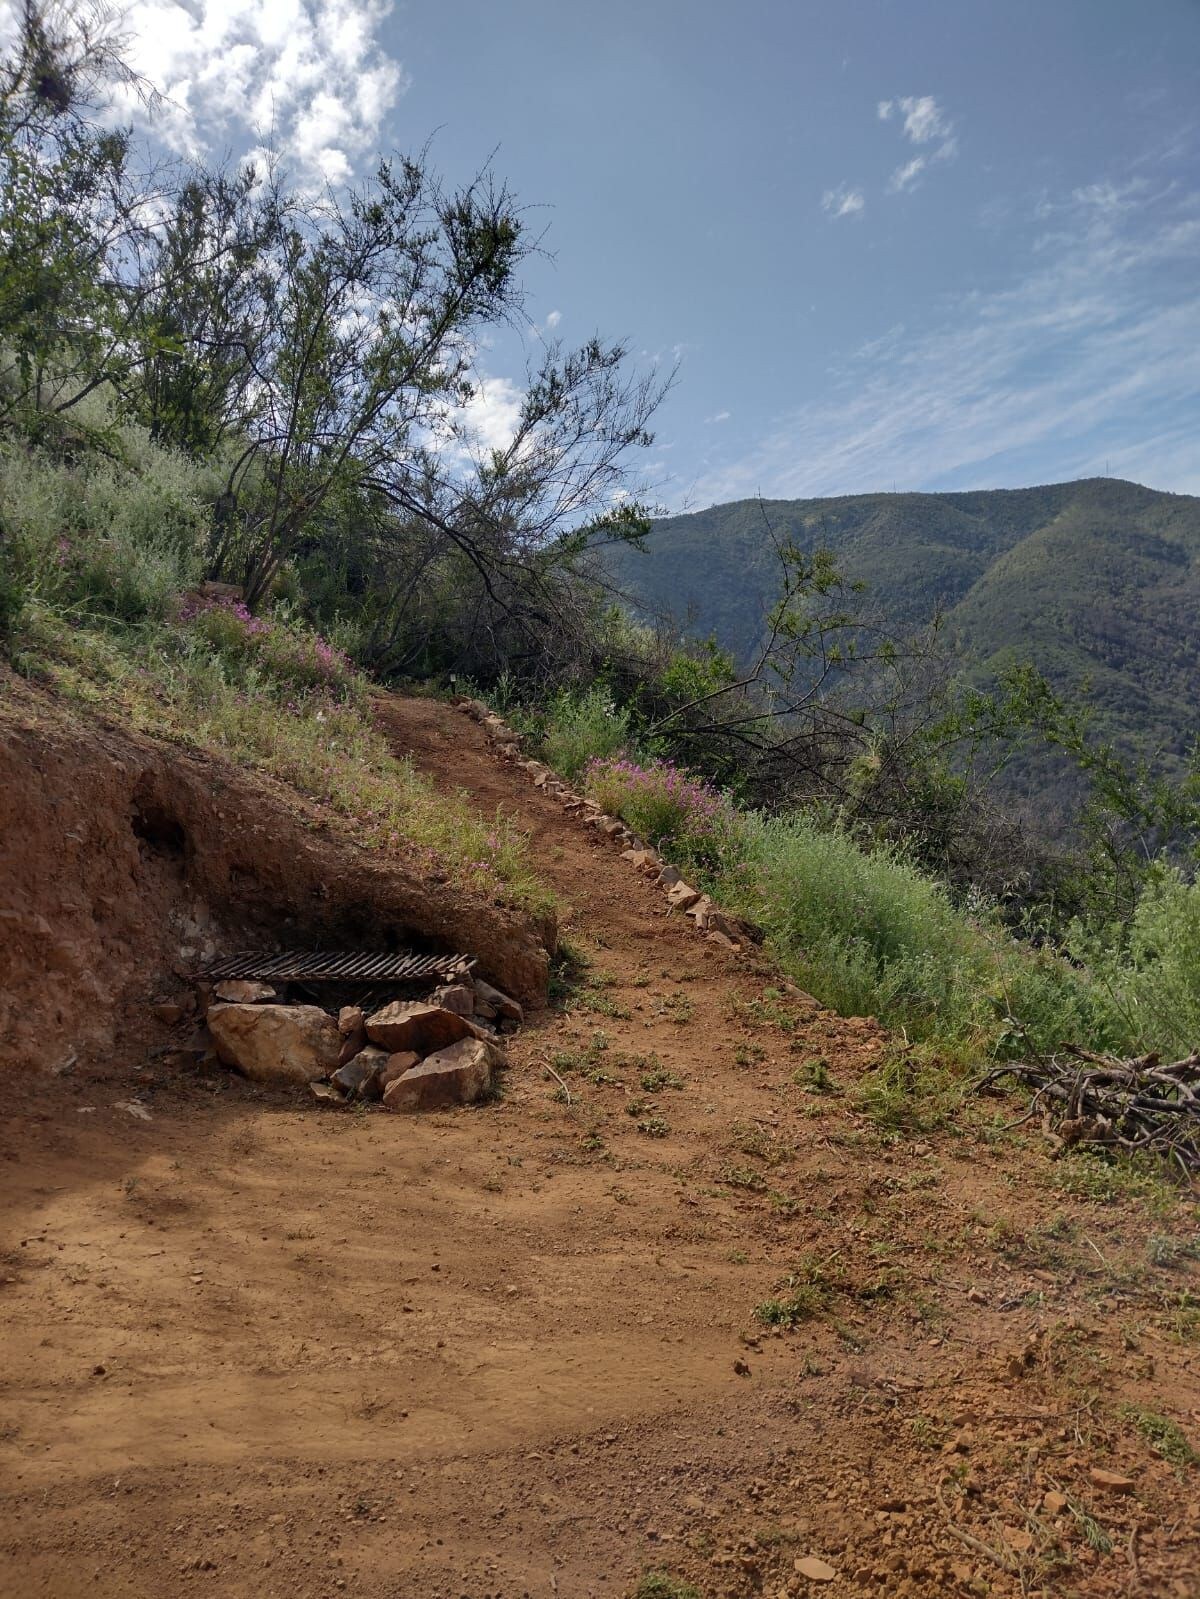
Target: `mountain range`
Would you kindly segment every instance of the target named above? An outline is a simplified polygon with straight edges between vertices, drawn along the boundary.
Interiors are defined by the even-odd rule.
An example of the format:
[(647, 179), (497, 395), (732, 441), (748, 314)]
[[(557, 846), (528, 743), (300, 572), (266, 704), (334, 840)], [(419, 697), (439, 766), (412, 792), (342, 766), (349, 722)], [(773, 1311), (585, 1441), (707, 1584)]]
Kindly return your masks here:
[(688, 634), (714, 638), (741, 660), (753, 652), (778, 589), (777, 539), (788, 536), (804, 549), (829, 548), (846, 576), (865, 582), (868, 598), (898, 633), (918, 628), (940, 611), (950, 635), (957, 638), (974, 675), (985, 678), (1007, 663), (1029, 659), (1062, 691), (1087, 697), (1097, 733), (1154, 760), (1164, 771), (1178, 770), (1197, 733), (1200, 673), (1200, 498), (1156, 491), (1131, 482), (1102, 477), (1026, 489), (947, 493), (879, 493), (807, 500), (742, 500), (656, 521), (642, 551), (624, 546), (612, 555), (615, 578), (639, 608), (671, 616)]

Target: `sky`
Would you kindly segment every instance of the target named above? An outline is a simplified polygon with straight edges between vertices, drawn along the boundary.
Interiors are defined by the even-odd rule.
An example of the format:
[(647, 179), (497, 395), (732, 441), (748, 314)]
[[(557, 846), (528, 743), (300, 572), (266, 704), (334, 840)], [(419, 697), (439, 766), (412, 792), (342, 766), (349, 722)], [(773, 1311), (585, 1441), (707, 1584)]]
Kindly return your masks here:
[(594, 333), (627, 339), (635, 363), (677, 373), (638, 475), (659, 505), (678, 510), (738, 498), (1033, 485), (1108, 472), (1165, 489), (1200, 494), (1200, 0), (562, 0), (136, 0), (127, 13), (134, 61), (169, 97), (156, 131), (177, 148), (217, 155), (254, 146), (268, 128), (297, 171), (339, 185), (367, 172), (380, 154), (423, 148), (448, 181), (466, 181), (488, 160), (519, 196), (547, 254), (527, 263), (528, 327), (484, 344), (477, 353), (480, 431), (499, 439), (518, 405), (525, 366), (548, 338), (575, 343)]

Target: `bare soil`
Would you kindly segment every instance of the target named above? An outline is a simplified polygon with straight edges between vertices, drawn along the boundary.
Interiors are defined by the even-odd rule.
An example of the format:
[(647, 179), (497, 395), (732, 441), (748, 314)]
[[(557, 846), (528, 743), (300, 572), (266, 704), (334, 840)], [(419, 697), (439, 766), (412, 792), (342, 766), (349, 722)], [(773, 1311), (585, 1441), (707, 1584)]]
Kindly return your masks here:
[[(1195, 1196), (1123, 1181), (1109, 1200), (1072, 1193), (1100, 1163), (1056, 1160), (1036, 1131), (994, 1132), (1018, 1107), (988, 1100), (926, 1135), (891, 1139), (863, 1114), (854, 1092), (888, 1042), (870, 1019), (839, 1019), (779, 990), (766, 960), (708, 946), (624, 860), (491, 753), (479, 728), (440, 703), (394, 699), (383, 710), (395, 742), (446, 787), (518, 815), (565, 906), (561, 928), (590, 963), (568, 994), (527, 1019), (499, 1103), (415, 1119), (323, 1109), (219, 1075), (190, 1077), (129, 1046), (90, 1073), (9, 1080), (0, 1139), (3, 1192), (0, 1591), (20, 1594), (430, 1597), (629, 1595), (653, 1571), (708, 1596), (907, 1594), (1197, 1595), (1200, 1591), (1198, 1475), (1167, 1423), (1200, 1444)], [(798, 1289), (808, 1320), (772, 1331), (753, 1311)], [(836, 1573), (822, 1582), (796, 1568), (815, 1557)]]

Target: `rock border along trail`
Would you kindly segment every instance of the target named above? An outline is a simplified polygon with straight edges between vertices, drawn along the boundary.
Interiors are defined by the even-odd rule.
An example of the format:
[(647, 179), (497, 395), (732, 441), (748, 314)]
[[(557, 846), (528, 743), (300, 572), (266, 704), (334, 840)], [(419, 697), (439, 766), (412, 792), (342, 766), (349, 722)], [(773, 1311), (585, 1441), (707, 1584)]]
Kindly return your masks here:
[[(47, 1595), (411, 1596), (628, 1596), (646, 1571), (664, 1571), (707, 1596), (841, 1594), (1194, 1594), (1200, 1553), (1195, 1470), (1135, 1408), (1200, 1435), (1196, 1334), (1180, 1295), (1197, 1291), (1195, 1263), (1150, 1241), (1195, 1234), (1195, 1208), (1167, 1192), (1071, 1195), (1039, 1138), (985, 1139), (978, 1111), (961, 1126), (891, 1143), (859, 1110), (853, 1091), (887, 1044), (870, 1020), (836, 1018), (781, 984), (760, 950), (733, 931), (711, 940), (612, 839), (464, 715), (432, 700), (383, 700), (379, 714), (398, 751), (486, 812), (515, 812), (563, 906), (562, 931), (589, 963), (557, 1006), (525, 1016), (499, 1102), (408, 1117), (322, 1113), (301, 1095), (222, 1078), (209, 1085), (133, 1059), (84, 1082), (14, 1084), (0, 1140), (5, 1226), (0, 1291), (7, 1360), (0, 1378), (0, 1590)], [(134, 1074), (149, 1121), (122, 1110)]]

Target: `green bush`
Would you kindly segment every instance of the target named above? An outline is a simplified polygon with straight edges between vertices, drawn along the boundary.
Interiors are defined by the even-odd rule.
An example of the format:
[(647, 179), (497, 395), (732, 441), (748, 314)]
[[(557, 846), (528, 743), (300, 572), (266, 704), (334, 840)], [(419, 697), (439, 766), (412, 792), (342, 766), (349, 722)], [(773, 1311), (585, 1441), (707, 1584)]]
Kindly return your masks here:
[(1054, 952), (1018, 942), (985, 907), (970, 915), (955, 903), (947, 890), (895, 850), (883, 848), (868, 853), (843, 832), (806, 815), (795, 813), (780, 817), (748, 816), (740, 832), (740, 856), (726, 861), (710, 886), (764, 927), (779, 958), (814, 995), (843, 1014), (871, 1014), (912, 1043), (932, 1043), (962, 1056), (1051, 1050), (1066, 1038), (1105, 1048), (1125, 1048), (1133, 1036), (1121, 999), (1110, 982)]
[(0, 452), (0, 487), (10, 584), (21, 596), (81, 617), (96, 617), (123, 624), (166, 618), (175, 595), (200, 577), (209, 513), (200, 491), (201, 473), (172, 452), (145, 445), (138, 467), (91, 454), (81, 466), (15, 447)]
[(616, 755), (630, 744), (630, 720), (628, 710), (616, 707), (603, 688), (594, 687), (581, 695), (563, 691), (556, 696), (548, 710), (542, 744), (543, 758), (571, 782), (577, 779), (591, 760)]
[(1129, 935), (1129, 954), (1126, 970), (1114, 969), (1111, 955), (1095, 954), (1094, 959), (1123, 999), (1141, 1040), (1148, 1046), (1173, 1050), (1182, 1055), (1200, 1047), (1200, 882), (1187, 883), (1177, 871), (1168, 871), (1145, 887), (1135, 911)]
[(585, 771), (585, 790), (606, 811), (621, 818), (645, 840), (668, 849), (681, 860), (697, 863), (715, 863), (731, 846), (737, 816), (730, 802), (706, 783), (670, 763), (652, 758), (636, 761), (618, 756), (590, 760)]

